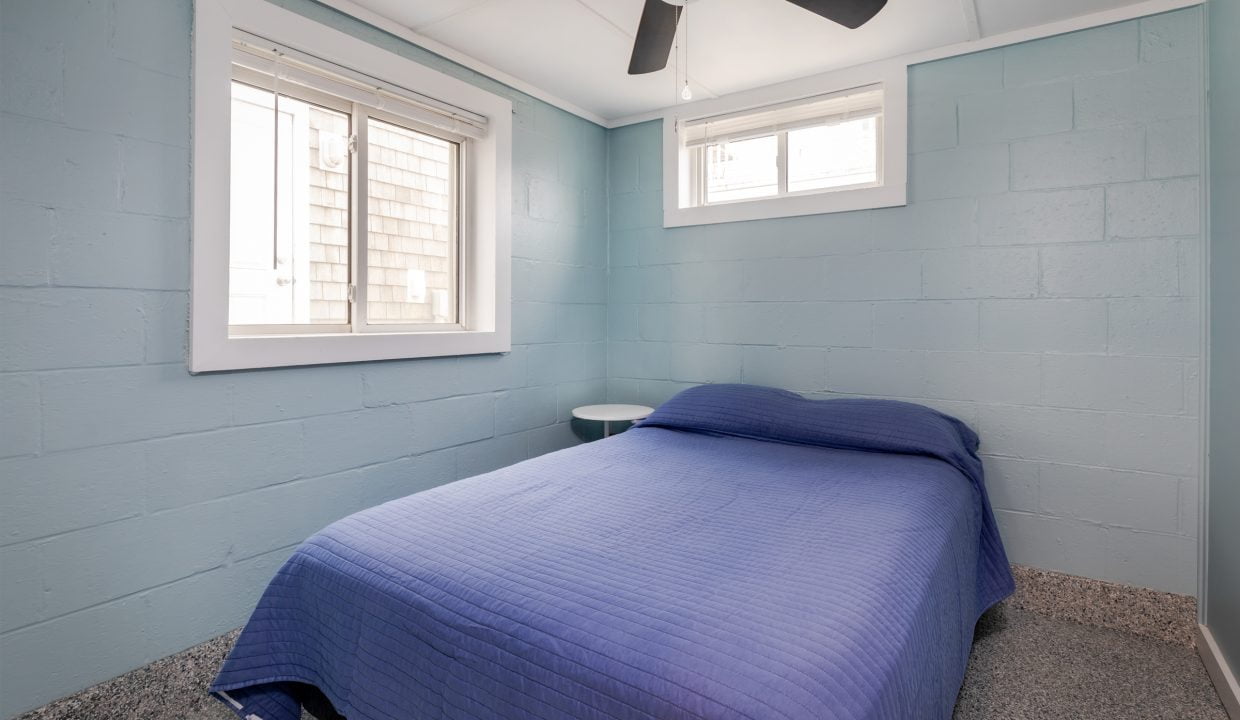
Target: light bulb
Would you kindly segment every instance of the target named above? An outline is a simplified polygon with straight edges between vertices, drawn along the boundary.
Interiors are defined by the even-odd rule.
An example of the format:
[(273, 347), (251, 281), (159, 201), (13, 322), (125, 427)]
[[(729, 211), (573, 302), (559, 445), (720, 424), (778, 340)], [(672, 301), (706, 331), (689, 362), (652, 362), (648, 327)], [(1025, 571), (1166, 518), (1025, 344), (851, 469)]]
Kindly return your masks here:
[(683, 88), (681, 94), (682, 100), (687, 101), (692, 100), (693, 94), (688, 84), (686, 83)]

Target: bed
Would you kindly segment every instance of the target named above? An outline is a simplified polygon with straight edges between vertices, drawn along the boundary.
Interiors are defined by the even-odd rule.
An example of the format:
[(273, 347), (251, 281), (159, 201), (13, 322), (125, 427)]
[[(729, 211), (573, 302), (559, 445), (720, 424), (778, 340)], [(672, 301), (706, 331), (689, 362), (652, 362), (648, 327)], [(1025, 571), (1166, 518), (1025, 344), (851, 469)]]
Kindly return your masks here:
[(986, 495), (974, 432), (954, 418), (911, 403), (858, 399), (808, 400), (784, 391), (745, 385), (713, 385), (686, 389), (629, 432), (376, 506), (336, 522), (304, 542), (272, 580), (210, 690), (241, 717), (253, 720), (297, 720), (307, 687), (350, 720), (469, 718), (590, 718), (909, 719), (950, 717), (968, 659), (974, 626), (981, 613), (1012, 591), (1013, 582)]

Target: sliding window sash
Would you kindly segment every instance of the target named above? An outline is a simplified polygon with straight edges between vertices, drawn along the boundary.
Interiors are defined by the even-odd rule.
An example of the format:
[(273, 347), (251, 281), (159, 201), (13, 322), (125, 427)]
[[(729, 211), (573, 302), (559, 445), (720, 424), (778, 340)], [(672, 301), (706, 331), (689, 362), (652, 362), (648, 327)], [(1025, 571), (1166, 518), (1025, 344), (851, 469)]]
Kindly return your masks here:
[[(468, 295), (462, 291), (463, 279), (472, 276), (471, 269), (464, 264), (470, 260), (464, 246), (465, 183), (461, 169), (464, 165), (468, 144), (467, 138), (425, 126), (414, 120), (356, 104), (353, 117), (357, 140), (353, 157), (356, 189), (352, 194), (353, 213), (351, 222), (352, 276), (353, 289), (351, 295), (354, 321), (352, 331), (360, 333), (401, 333), (452, 332), (472, 329), (467, 317), (468, 304), (464, 300)], [(451, 156), (449, 186), (455, 201), (450, 217), (450, 265), (453, 271), (453, 304), (457, 321), (448, 323), (370, 323), (368, 316), (369, 192), (363, 192), (369, 171), (369, 122), (371, 118), (448, 141), (455, 146)]]
[[(472, 277), (471, 258), (465, 247), (467, 188), (463, 171), (470, 138), (407, 116), (354, 102), (312, 86), (309, 82), (288, 84), (286, 74), (277, 74), (280, 64), (270, 61), (256, 62), (255, 56), (234, 49), (233, 80), (271, 92), (278, 98), (282, 96), (350, 114), (350, 143), (349, 220), (350, 258), (347, 323), (229, 324), (229, 337), (257, 337), (277, 335), (312, 335), (316, 334), (460, 332), (472, 329), (465, 277)], [(371, 118), (452, 143), (449, 184), (454, 206), (450, 215), (449, 241), (455, 323), (371, 323), (368, 318), (369, 225), (369, 122)], [(257, 69), (264, 63), (270, 72)], [(250, 59), (243, 64), (236, 61), (240, 59)]]

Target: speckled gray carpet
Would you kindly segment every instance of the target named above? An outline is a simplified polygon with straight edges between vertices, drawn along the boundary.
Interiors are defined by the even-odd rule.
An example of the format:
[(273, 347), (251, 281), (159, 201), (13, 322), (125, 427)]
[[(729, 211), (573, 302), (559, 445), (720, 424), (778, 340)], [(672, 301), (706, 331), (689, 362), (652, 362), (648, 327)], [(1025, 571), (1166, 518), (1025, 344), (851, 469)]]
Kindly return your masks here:
[[(1228, 720), (1195, 650), (1114, 630), (1091, 627), (1007, 607), (990, 612), (979, 625), (967, 676), (958, 700), (954, 720), (1053, 720), (1068, 719), (1142, 720)], [(205, 695), (205, 689), (236, 635), (229, 634), (25, 715), (19, 720), (230, 720), (235, 717), (221, 705)]]
[(1078, 718), (1117, 720), (1229, 720), (1195, 650), (1114, 630), (1091, 627), (1002, 606), (983, 617), (977, 629), (968, 671), (957, 704), (953, 720), (1032, 720)]

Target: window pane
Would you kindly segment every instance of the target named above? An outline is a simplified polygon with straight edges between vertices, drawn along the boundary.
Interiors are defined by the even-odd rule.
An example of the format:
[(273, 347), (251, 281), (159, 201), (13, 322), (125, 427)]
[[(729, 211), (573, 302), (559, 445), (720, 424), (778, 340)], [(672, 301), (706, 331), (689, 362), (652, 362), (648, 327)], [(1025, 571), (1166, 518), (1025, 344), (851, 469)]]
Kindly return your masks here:
[(776, 195), (778, 191), (777, 136), (771, 135), (750, 139), (709, 145), (705, 148), (706, 158), (706, 203), (724, 202)]
[(349, 278), (348, 225), (348, 115), (236, 82), (232, 84), (229, 313), (229, 325), (275, 325), (348, 322), (347, 286)]
[(372, 324), (419, 323), (458, 323), (457, 278), (457, 178), (460, 147), (455, 143), (379, 120), (368, 120), (368, 226), (367, 321)]
[(813, 127), (788, 131), (788, 191), (793, 192), (832, 188), (878, 182), (877, 119), (872, 117), (853, 120), (833, 125)]
[(350, 318), (348, 292), (351, 259), (350, 244), (350, 178), (351, 164), (347, 140), (351, 133), (349, 116), (343, 113), (308, 104), (309, 182), (309, 260), (308, 265), (310, 322), (318, 324), (346, 324)]

